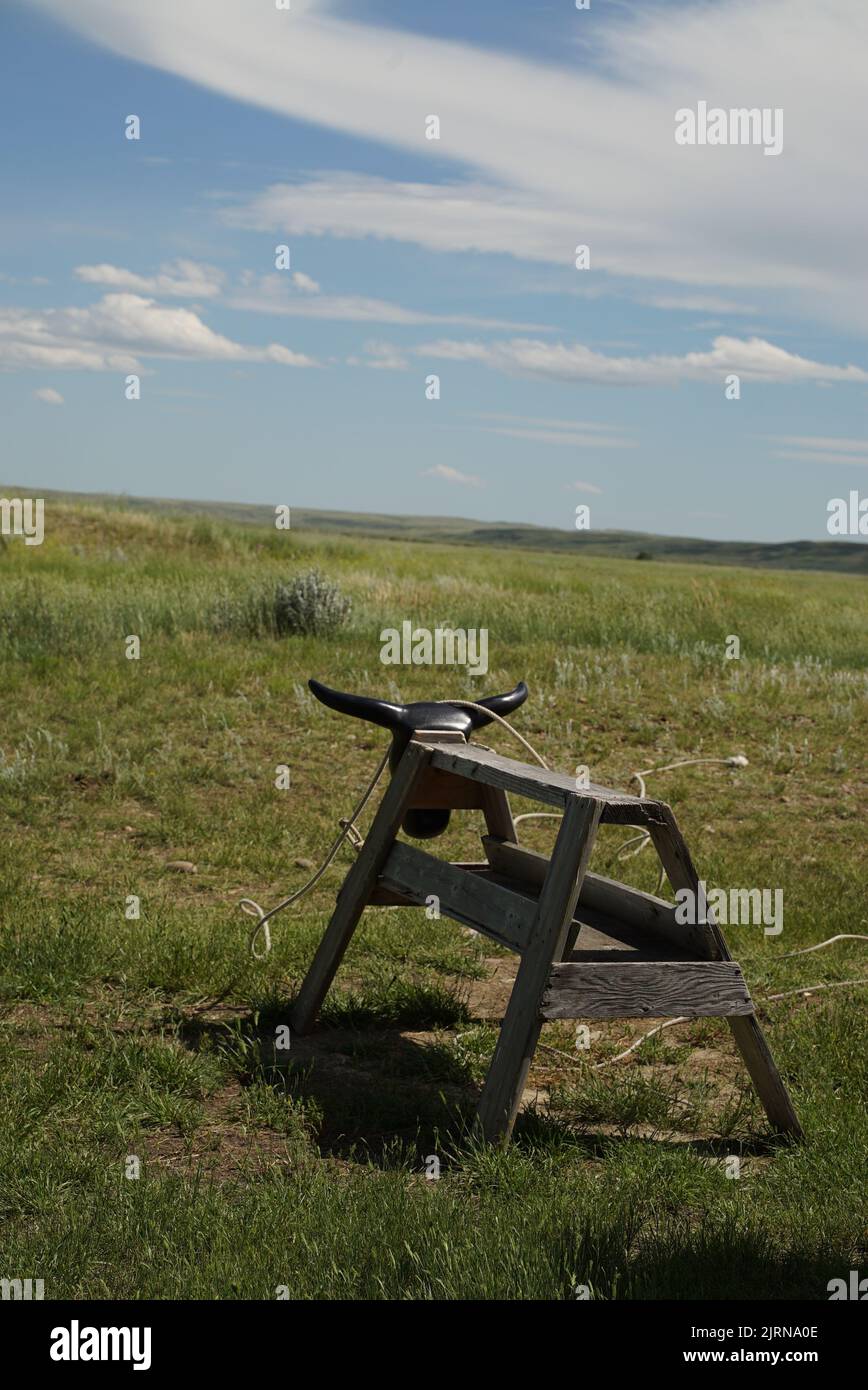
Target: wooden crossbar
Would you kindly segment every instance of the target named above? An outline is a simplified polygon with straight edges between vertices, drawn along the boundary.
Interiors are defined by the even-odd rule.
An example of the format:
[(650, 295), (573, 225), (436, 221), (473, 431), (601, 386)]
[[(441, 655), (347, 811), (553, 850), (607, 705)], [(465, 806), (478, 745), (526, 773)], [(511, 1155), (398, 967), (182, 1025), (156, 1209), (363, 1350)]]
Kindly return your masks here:
[(479, 931), (515, 951), (522, 952), (527, 945), (536, 913), (536, 903), (461, 866), (442, 861), (404, 842), (394, 842), (380, 876), (379, 884), (423, 906), (431, 895), (438, 897), (440, 912)]
[(572, 961), (553, 966), (541, 1006), (544, 1019), (662, 1017), (732, 1016), (753, 1014), (754, 1007), (740, 968), (735, 962), (679, 961), (648, 962), (623, 959), (624, 953), (612, 951), (610, 955), (622, 958), (603, 961)]
[[(676, 919), (674, 906), (660, 898), (603, 876), (587, 872), (583, 880), (579, 905), (647, 930), (657, 937), (666, 940), (687, 954), (693, 954), (702, 959), (716, 958), (717, 953), (715, 938), (710, 929), (701, 925), (681, 924)], [(489, 863), (501, 873), (540, 888), (550, 863), (547, 857), (524, 847), (502, 841), (492, 836), (483, 836), (483, 844)]]

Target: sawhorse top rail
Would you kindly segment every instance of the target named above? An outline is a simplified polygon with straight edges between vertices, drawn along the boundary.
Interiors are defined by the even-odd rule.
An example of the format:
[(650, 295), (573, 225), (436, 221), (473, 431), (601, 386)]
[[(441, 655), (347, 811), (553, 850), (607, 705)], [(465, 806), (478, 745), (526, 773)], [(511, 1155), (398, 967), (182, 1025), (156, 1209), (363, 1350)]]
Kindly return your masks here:
[(532, 799), (540, 803), (564, 809), (570, 799), (578, 794), (598, 800), (602, 806), (601, 818), (602, 822), (644, 825), (665, 822), (661, 808), (665, 803), (646, 798), (640, 798), (593, 783), (579, 790), (575, 779), (566, 774), (551, 771), (515, 760), (473, 745), (458, 746), (453, 742), (432, 741), (428, 745), (431, 749), (431, 765), (434, 769)]

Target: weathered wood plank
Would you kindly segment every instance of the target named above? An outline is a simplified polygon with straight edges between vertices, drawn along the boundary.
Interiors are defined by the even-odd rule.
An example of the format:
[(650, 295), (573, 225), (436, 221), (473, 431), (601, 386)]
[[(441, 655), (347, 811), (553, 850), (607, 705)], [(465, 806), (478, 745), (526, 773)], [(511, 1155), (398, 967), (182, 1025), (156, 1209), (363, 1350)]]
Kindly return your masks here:
[[(484, 849), (492, 869), (509, 879), (519, 882), (525, 887), (541, 889), (550, 862), (547, 857), (511, 842), (508, 837), (501, 837), (494, 832), (482, 837)], [(573, 950), (583, 925), (575, 916), (569, 927), (563, 949), (563, 959), (568, 959)], [(517, 841), (517, 836), (513, 832), (512, 841)]]
[[(676, 959), (684, 958), (671, 945), (654, 936), (650, 938), (639, 929), (594, 911), (577, 907), (577, 915), (573, 919), (567, 937), (563, 959), (567, 960), (577, 943), (576, 958), (587, 959), (589, 953), (601, 954), (607, 959), (612, 951), (628, 952), (633, 957), (651, 960)], [(535, 908), (540, 891), (513, 878), (503, 876), (493, 871), (487, 861), (456, 863), (454, 867), (490, 880), (497, 886), (523, 897)], [(419, 901), (383, 884), (382, 880), (372, 891), (368, 900), (368, 906), (419, 907)]]
[(422, 743), (413, 743), (403, 754), (375, 815), (370, 831), (339, 892), (335, 909), (290, 1013), (290, 1027), (302, 1035), (311, 1028), (392, 845), (410, 800), (417, 776), (430, 759), (430, 749)]
[(483, 809), (486, 804), (486, 793), (489, 788), (435, 768), (426, 768), (420, 777), (411, 802), (411, 809)]
[(748, 1072), (752, 1079), (770, 1122), (779, 1134), (788, 1134), (797, 1139), (805, 1138), (804, 1132), (796, 1114), (789, 1094), (778, 1069), (756, 1015), (744, 1018), (730, 1018), (728, 1022)]
[(601, 820), (612, 822), (643, 825), (658, 821), (658, 802), (640, 798), (595, 784), (578, 792), (574, 778), (566, 774), (535, 767), (470, 744), (465, 746), (441, 744), (432, 740), (429, 745), (433, 750), (432, 765), (437, 768), (528, 797), (541, 803), (563, 808), (578, 794), (589, 797), (601, 803)]
[[(804, 1134), (785, 1085), (780, 1075), (756, 1015), (728, 1018), (729, 1026), (770, 1122), (779, 1133), (786, 1133), (796, 1138), (803, 1138)], [(689, 888), (694, 894), (698, 893), (698, 876), (688, 849), (670, 808), (662, 804), (664, 822), (662, 826), (649, 827), (653, 842), (674, 889)], [(732, 959), (723, 932), (708, 909), (708, 950), (724, 962)]]
[(683, 961), (645, 962), (622, 956), (618, 960), (602, 962), (571, 962), (554, 965), (540, 1010), (545, 1019), (720, 1016), (745, 1015), (753, 1013), (753, 1005), (740, 968), (735, 962)]
[(507, 793), (503, 789), (480, 783), (480, 790), (483, 795), (483, 811), (488, 833), (504, 841), (516, 843), (518, 839)]
[[(583, 910), (589, 910), (642, 930), (699, 959), (708, 959), (700, 928), (697, 932), (675, 920), (675, 906), (655, 896), (595, 873), (587, 872), (583, 880), (577, 912), (580, 917)], [(543, 882), (549, 861), (546, 856), (521, 846), (501, 843), (494, 837), (483, 837), (483, 846), (487, 857), (495, 871), (537, 887)]]
[[(396, 890), (376, 885), (368, 898), (368, 906), (418, 907), (420, 904), (415, 900)], [(454, 866), (470, 873), (476, 873), (485, 875), (490, 877), (490, 866), (487, 861), (457, 862)]]
[(525, 897), (493, 882), (486, 875), (467, 871), (463, 867), (440, 860), (406, 843), (395, 842), (381, 871), (378, 887), (399, 892), (419, 904), (424, 904), (430, 895), (438, 897), (441, 913), (470, 926), (515, 951), (525, 950), (536, 913), (536, 905)]
[[(686, 845), (677, 829), (673, 814), (668, 806), (661, 805), (663, 824), (649, 826), (649, 834), (672, 887), (676, 892), (685, 887), (697, 892), (698, 878)], [(696, 953), (709, 960), (731, 959), (731, 955), (712, 913), (708, 911), (708, 923), (682, 928), (686, 932), (690, 931), (692, 947)]]
[(589, 860), (602, 809), (599, 801), (573, 793), (567, 802), (548, 871), (536, 909), (536, 915), (509, 1002), (476, 1115), (483, 1135), (488, 1141), (509, 1138), (541, 1028), (540, 1005), (553, 963), (562, 957), (585, 869)]

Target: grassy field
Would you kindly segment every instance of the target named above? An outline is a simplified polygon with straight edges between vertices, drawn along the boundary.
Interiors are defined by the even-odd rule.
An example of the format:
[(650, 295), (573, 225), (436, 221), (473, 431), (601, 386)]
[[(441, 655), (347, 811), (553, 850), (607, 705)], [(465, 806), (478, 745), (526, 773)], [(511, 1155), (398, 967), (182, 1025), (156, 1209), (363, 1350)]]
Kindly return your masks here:
[[(593, 527), (587, 530), (560, 529), (527, 523), (482, 521), (471, 518), (401, 515), (293, 508), (293, 525), (307, 532), (339, 533), (354, 538), (402, 540), (453, 545), (544, 550), (562, 554), (705, 564), (868, 574), (868, 546), (864, 541), (830, 540), (818, 541), (800, 540), (780, 542), (722, 541)], [(52, 509), (59, 504), (93, 506), (186, 520), (207, 517), (220, 525), (228, 523), (266, 528), (274, 524), (274, 508), (263, 504), (150, 498), (122, 495), (63, 492), (29, 486), (1, 485), (0, 494), (7, 496), (40, 496)]]
[[(355, 538), (53, 504), (41, 548), (10, 541), (0, 552), (0, 854), (0, 1277), (44, 1278), (46, 1297), (275, 1298), (474, 1298), (571, 1299), (582, 1284), (597, 1298), (827, 1298), (826, 1284), (866, 1258), (866, 984), (768, 999), (774, 993), (868, 977), (864, 941), (788, 959), (784, 954), (841, 932), (866, 932), (864, 835), (868, 600), (860, 577), (701, 567)], [(532, 696), (514, 722), (555, 768), (588, 764), (594, 780), (626, 788), (631, 772), (683, 758), (747, 755), (748, 767), (697, 766), (649, 776), (649, 792), (671, 802), (709, 884), (783, 888), (786, 925), (776, 938), (751, 925), (727, 928), (809, 1139), (793, 1147), (771, 1137), (723, 1022), (709, 1019), (666, 1029), (623, 1060), (602, 1067), (651, 1025), (630, 1020), (598, 1025), (589, 1052), (576, 1050), (573, 1024), (546, 1024), (512, 1147), (481, 1149), (467, 1127), (507, 996), (515, 959), (453, 924), (398, 909), (366, 913), (315, 1034), (276, 1058), (273, 1039), (326, 922), (351, 849), (299, 908), (276, 920), (271, 957), (251, 958), (240, 896), (270, 904), (307, 878), (372, 773), (386, 736), (327, 712), (305, 690), (309, 674), (341, 687), (406, 698), (492, 693), (526, 677)], [(490, 674), (381, 666), (379, 632), (404, 621), (490, 630)], [(316, 565), (354, 599), (350, 624), (329, 638), (276, 637), (269, 602), (275, 583)], [(592, 866), (653, 891), (657, 876), (651, 855), (617, 861), (624, 830), (604, 830)], [(437, 847), (453, 858), (479, 858), (480, 818), (464, 814)], [(553, 822), (526, 822), (521, 837), (540, 850), (551, 844)], [(487, 731), (485, 741), (521, 757), (505, 730)], [(277, 765), (290, 765), (291, 789), (274, 789)], [(723, 659), (728, 635), (740, 637), (741, 659)], [(128, 635), (141, 637), (140, 660), (126, 659)], [(426, 1178), (428, 1155), (440, 1158), (440, 1179)], [(139, 919), (124, 915), (130, 894), (141, 899)]]

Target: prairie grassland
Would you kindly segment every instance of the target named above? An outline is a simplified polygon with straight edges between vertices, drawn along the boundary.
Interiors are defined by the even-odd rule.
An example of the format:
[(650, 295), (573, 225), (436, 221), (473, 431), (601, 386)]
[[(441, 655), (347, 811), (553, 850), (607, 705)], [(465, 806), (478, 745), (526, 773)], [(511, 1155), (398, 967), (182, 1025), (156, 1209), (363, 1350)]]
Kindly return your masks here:
[[(868, 599), (858, 577), (695, 567), (284, 533), (195, 519), (51, 506), (43, 547), (10, 541), (0, 553), (0, 820), (3, 829), (0, 874), (0, 1235), (5, 1277), (43, 1277), (48, 1297), (273, 1297), (279, 1285), (299, 1298), (571, 1298), (581, 1283), (596, 1297), (817, 1297), (865, 1256), (866, 1000), (866, 943), (851, 940), (793, 959), (784, 954), (841, 932), (865, 932), (865, 779)], [(573, 1025), (546, 1025), (514, 1142), (506, 1151), (480, 1149), (466, 1126), (496, 1038), (514, 959), (451, 923), (396, 909), (366, 913), (314, 1036), (276, 1058), (273, 1036), (320, 937), (351, 849), (303, 904), (275, 922), (269, 960), (251, 958), (240, 896), (270, 904), (307, 878), (357, 798), (385, 745), (382, 731), (333, 716), (306, 693), (309, 674), (339, 687), (408, 698), (482, 695), (527, 679), (532, 695), (514, 722), (555, 768), (587, 764), (595, 781), (626, 787), (631, 772), (687, 758), (747, 755), (747, 768), (699, 765), (649, 776), (649, 792), (672, 803), (709, 885), (783, 888), (786, 925), (776, 938), (751, 925), (726, 930), (756, 998), (821, 982), (841, 987), (764, 1003), (763, 1022), (810, 1139), (788, 1146), (771, 1137), (722, 1022), (710, 1019), (665, 1030), (625, 1060), (600, 1068), (647, 1028), (634, 1020), (595, 1026), (590, 1051), (576, 1051)], [(379, 632), (402, 623), (489, 629), (490, 673), (381, 666)], [(276, 637), (269, 598), (275, 583), (315, 565), (353, 597), (352, 621), (330, 638)], [(616, 859), (625, 831), (603, 832), (593, 866), (653, 891), (658, 878), (651, 854)], [(480, 820), (458, 815), (436, 852), (478, 859)], [(527, 821), (521, 838), (545, 850), (554, 822)], [(520, 757), (505, 730), (486, 731), (485, 741)], [(291, 789), (274, 789), (277, 765), (291, 767)], [(127, 635), (141, 637), (141, 659), (125, 658)], [(724, 659), (725, 638), (740, 638), (740, 660)], [(440, 1157), (440, 1180), (425, 1179), (430, 1154)], [(129, 895), (140, 898), (140, 918), (124, 916)]]

